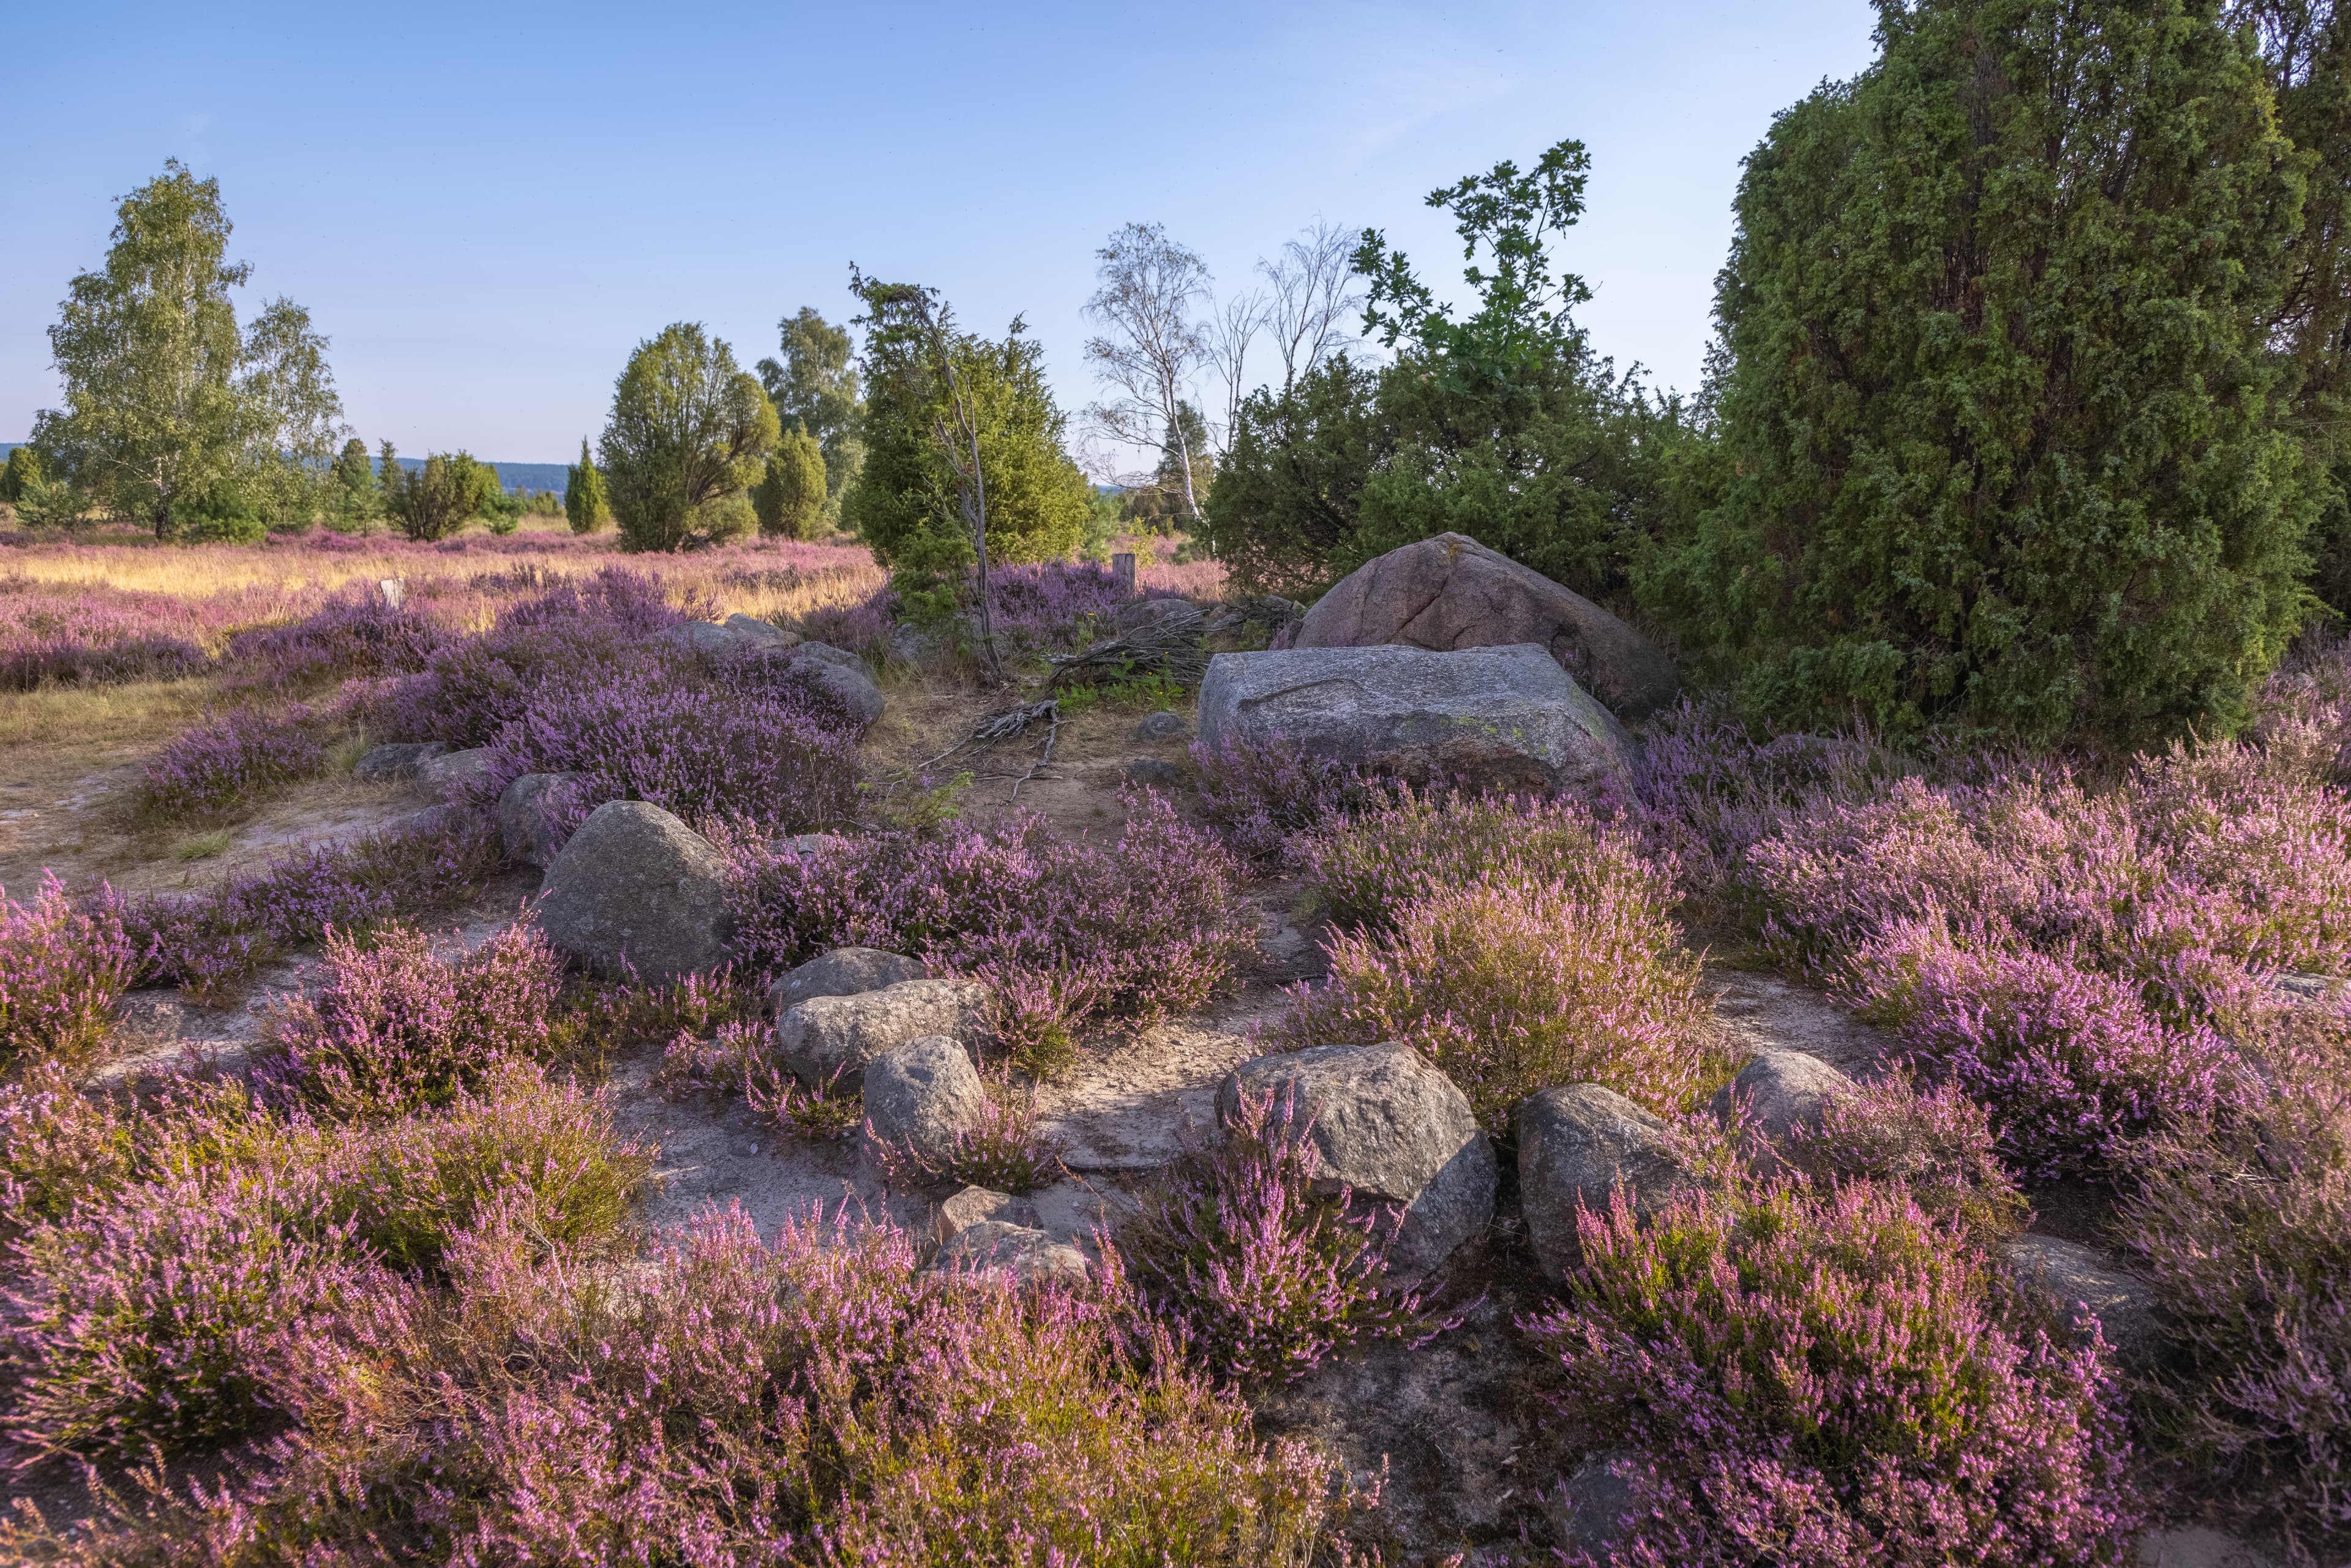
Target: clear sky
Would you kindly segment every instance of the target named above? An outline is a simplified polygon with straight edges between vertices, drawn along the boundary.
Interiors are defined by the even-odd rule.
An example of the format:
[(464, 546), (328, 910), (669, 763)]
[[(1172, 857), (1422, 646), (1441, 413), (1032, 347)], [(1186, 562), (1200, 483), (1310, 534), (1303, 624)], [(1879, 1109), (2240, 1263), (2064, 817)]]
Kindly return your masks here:
[(775, 319), (805, 304), (843, 319), (848, 267), (940, 287), (967, 325), (997, 330), (1019, 311), (1041, 338), (1059, 397), (1074, 413), (1096, 394), (1081, 358), (1095, 247), (1123, 222), (1162, 221), (1230, 287), (1311, 219), (1384, 227), (1430, 278), (1458, 288), (1458, 250), (1428, 190), (1573, 135), (1593, 152), (1590, 210), (1562, 252), (1597, 294), (1582, 314), (1598, 349), (1685, 390), (1697, 384), (1740, 163), (1782, 107), (1869, 62), (1871, 8), (1862, 0), (1601, 4), (996, 5), (186, 5), (0, 0), (0, 159), (9, 193), (0, 235), (0, 439), (19, 439), (57, 392), (44, 334), (72, 273), (100, 262), (117, 200), (175, 156), (222, 184), (236, 257), (254, 264), (245, 306), (282, 292), (311, 309), (356, 432), (413, 454), (463, 446), (492, 460), (563, 461), (601, 426), (613, 379), (632, 345), (674, 320), (698, 319), (732, 342), (746, 368), (775, 348)]

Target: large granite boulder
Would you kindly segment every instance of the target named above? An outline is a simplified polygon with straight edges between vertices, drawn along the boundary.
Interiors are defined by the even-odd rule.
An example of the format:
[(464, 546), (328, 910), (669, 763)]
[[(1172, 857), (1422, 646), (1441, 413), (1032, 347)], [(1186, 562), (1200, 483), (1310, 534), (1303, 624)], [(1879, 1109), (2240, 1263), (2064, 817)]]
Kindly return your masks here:
[(1402, 1223), (1389, 1251), (1389, 1267), (1399, 1275), (1419, 1277), (1437, 1271), (1461, 1245), (1484, 1232), (1492, 1218), (1498, 1179), (1496, 1156), (1465, 1095), (1445, 1074), (1405, 1043), (1392, 1041), (1364, 1045), (1332, 1045), (1244, 1061), (1225, 1082), (1218, 1093), (1219, 1119), (1230, 1125), (1247, 1095), (1253, 1101), (1270, 1095), (1277, 1109), (1293, 1095), (1299, 1114), (1312, 1117), (1309, 1139), (1320, 1160), (1314, 1188), (1328, 1197), (1347, 1188), (1359, 1204), (1402, 1209)]
[(861, 734), (880, 719), (886, 707), (885, 697), (862, 660), (854, 654), (824, 643), (807, 642), (782, 654), (762, 653), (759, 664), (778, 685), (799, 689)]
[(551, 946), (568, 958), (604, 976), (616, 977), (632, 971), (644, 981), (664, 983), (727, 963), (731, 926), (724, 862), (716, 849), (674, 815), (646, 801), (611, 801), (592, 811), (549, 866), (534, 915)]
[(884, 1052), (925, 1036), (943, 1035), (958, 1040), (975, 1040), (984, 1028), (985, 988), (971, 981), (926, 978), (904, 981), (859, 994), (814, 997), (788, 1007), (777, 1018), (775, 1035), (778, 1060), (805, 1083), (823, 1087), (839, 1074), (855, 1082), (869, 1062)]
[(1853, 1079), (1821, 1057), (1787, 1048), (1768, 1046), (1756, 1049), (1738, 1075), (1716, 1092), (1710, 1108), (1725, 1120), (1743, 1103), (1749, 1113), (1750, 1129), (1774, 1145), (1782, 1144), (1795, 1126), (1815, 1124), (1828, 1098), (1854, 1088)]
[(801, 643), (799, 635), (746, 614), (735, 613), (722, 622), (685, 622), (660, 632), (660, 640), (711, 662), (733, 659), (747, 653), (789, 651)]
[(524, 773), (507, 784), (492, 813), (507, 860), (544, 869), (551, 864), (557, 853), (555, 812), (564, 802), (565, 793), (581, 776), (576, 772)]
[(1562, 1278), (1579, 1258), (1578, 1208), (1605, 1217), (1620, 1177), (1625, 1182), (1635, 1218), (1646, 1219), (1678, 1195), (1701, 1184), (1686, 1164), (1671, 1132), (1661, 1120), (1619, 1094), (1595, 1083), (1580, 1083), (1545, 1090), (1522, 1101), (1516, 1113), (1522, 1208), (1531, 1243), (1544, 1271), (1554, 1279)]
[(1538, 646), (1528, 644), (1439, 653), (1398, 646), (1220, 653), (1211, 659), (1199, 697), (1199, 738), (1213, 749), (1233, 742), (1294, 745), (1306, 753), (1400, 776), (1418, 784), (1459, 783), (1473, 790), (1630, 789), (1635, 747), (1623, 727)]
[(2001, 1244), (1997, 1251), (2020, 1286), (2039, 1298), (2085, 1342), (2094, 1322), (2110, 1347), (2116, 1363), (2126, 1370), (2144, 1374), (2156, 1368), (2164, 1354), (2168, 1319), (2153, 1287), (2095, 1249), (2046, 1235), (2025, 1234)]
[(1446, 533), (1381, 555), (1340, 580), (1305, 613), (1292, 645), (1300, 649), (1364, 647), (1391, 643), (1442, 651), (1531, 643), (1540, 647), (1619, 717), (1638, 718), (1671, 704), (1678, 688), (1673, 664), (1661, 650), (1616, 616), (1553, 580), (1460, 534)]
[(920, 960), (906, 956), (867, 947), (849, 946), (831, 950), (789, 970), (768, 992), (770, 1012), (778, 1016), (795, 1005), (819, 997), (851, 996), (881, 989), (904, 981), (927, 978), (927, 969)]
[(862, 1088), (867, 1135), (871, 1142), (886, 1149), (910, 1152), (925, 1161), (941, 1161), (952, 1152), (959, 1137), (979, 1124), (987, 1106), (987, 1088), (962, 1044), (946, 1035), (926, 1035), (879, 1053), (864, 1065)]

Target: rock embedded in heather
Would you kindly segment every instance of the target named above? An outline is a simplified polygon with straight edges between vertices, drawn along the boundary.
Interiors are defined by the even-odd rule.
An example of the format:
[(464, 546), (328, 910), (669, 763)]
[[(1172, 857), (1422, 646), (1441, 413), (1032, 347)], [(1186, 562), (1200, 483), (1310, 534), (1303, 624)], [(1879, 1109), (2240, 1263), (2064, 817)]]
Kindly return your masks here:
[(1526, 643), (1537, 645), (1614, 714), (1633, 720), (1669, 706), (1677, 694), (1678, 681), (1670, 658), (1630, 625), (1581, 595), (1463, 535), (1447, 533), (1405, 546), (1373, 559), (1341, 580), (1305, 613), (1291, 645), (1298, 649), (1355, 648), (1395, 643), (1439, 652)]
[(551, 946), (567, 958), (609, 978), (632, 972), (642, 980), (661, 984), (726, 964), (731, 930), (725, 863), (716, 849), (670, 812), (643, 801), (611, 801), (592, 811), (549, 865), (534, 915)]
[(1580, 1207), (1605, 1217), (1620, 1176), (1627, 1186), (1632, 1210), (1637, 1219), (1648, 1218), (1679, 1195), (1703, 1185), (1685, 1162), (1672, 1133), (1661, 1120), (1619, 1094), (1593, 1082), (1547, 1089), (1522, 1101), (1516, 1113), (1521, 1205), (1530, 1241), (1545, 1273), (1554, 1280), (1563, 1278), (1580, 1256), (1576, 1218)]
[(937, 1205), (932, 1215), (931, 1232), (937, 1242), (945, 1244), (973, 1226), (992, 1221), (1041, 1232), (1043, 1226), (1035, 1205), (1024, 1198), (982, 1187), (967, 1186)]
[(1854, 1081), (1830, 1062), (1803, 1051), (1768, 1046), (1758, 1048), (1734, 1079), (1717, 1092), (1710, 1105), (1714, 1113), (1727, 1121), (1740, 1103), (1747, 1104), (1750, 1128), (1775, 1145), (1784, 1142), (1794, 1126), (1816, 1124), (1825, 1102), (1833, 1095), (1854, 1087)]
[(787, 676), (840, 712), (861, 734), (880, 719), (886, 708), (885, 697), (862, 662), (856, 655), (821, 643), (804, 643), (792, 652)]
[(1171, 789), (1180, 785), (1184, 778), (1183, 770), (1175, 764), (1159, 758), (1144, 757), (1132, 759), (1123, 769), (1123, 776), (1128, 782), (1161, 789)]
[(507, 860), (544, 869), (551, 864), (556, 855), (554, 809), (562, 802), (563, 791), (583, 776), (573, 771), (526, 774), (515, 778), (501, 794), (492, 814)]
[(735, 613), (722, 622), (685, 622), (658, 633), (659, 640), (713, 662), (740, 657), (747, 653), (788, 651), (802, 642), (799, 635), (745, 614)]
[(868, 1145), (908, 1152), (926, 1161), (941, 1161), (951, 1153), (958, 1138), (978, 1124), (988, 1104), (987, 1090), (963, 1045), (950, 1036), (936, 1034), (920, 1037), (875, 1055), (864, 1067), (862, 1085)]
[(1541, 1498), (1541, 1504), (1552, 1525), (1556, 1546), (1598, 1553), (1615, 1544), (1625, 1534), (1624, 1521), (1639, 1506), (1638, 1483), (1644, 1464), (1639, 1456), (1628, 1450), (1607, 1450), (1587, 1456), (1558, 1486)]
[(1539, 646), (1523, 644), (1440, 653), (1397, 646), (1219, 653), (1211, 658), (1199, 697), (1199, 738), (1212, 749), (1235, 742), (1295, 746), (1307, 754), (1401, 777), (1418, 785), (1458, 784), (1474, 791), (1631, 790), (1636, 745), (1614, 717), (1581, 687)]
[(941, 1246), (934, 1266), (939, 1270), (964, 1272), (1001, 1283), (1021, 1286), (1048, 1283), (1072, 1286), (1084, 1283), (1088, 1271), (1085, 1256), (1073, 1246), (1054, 1240), (1041, 1229), (987, 1219), (964, 1228)]
[(866, 993), (814, 997), (789, 1007), (776, 1019), (775, 1037), (778, 1060), (804, 1082), (818, 1087), (831, 1082), (837, 1073), (852, 1083), (874, 1058), (898, 1046), (931, 1034), (972, 1040), (982, 1034), (987, 997), (985, 988), (971, 981), (926, 978), (903, 981)]
[(1160, 711), (1145, 716), (1136, 726), (1134, 733), (1138, 739), (1164, 739), (1179, 738), (1189, 733), (1190, 726), (1181, 715), (1169, 711)]
[(797, 1004), (820, 997), (852, 996), (928, 977), (926, 967), (919, 959), (871, 947), (847, 946), (831, 950), (791, 969), (768, 990), (770, 1012), (778, 1016)]
[(1271, 1093), (1277, 1110), (1294, 1094), (1299, 1115), (1312, 1118), (1308, 1138), (1320, 1161), (1313, 1188), (1327, 1197), (1347, 1188), (1359, 1207), (1403, 1209), (1402, 1222), (1389, 1250), (1389, 1267), (1401, 1277), (1435, 1274), (1461, 1246), (1484, 1233), (1492, 1218), (1498, 1181), (1496, 1156), (1465, 1095), (1443, 1072), (1406, 1044), (1391, 1041), (1365, 1045), (1332, 1045), (1262, 1057), (1243, 1063), (1223, 1082), (1217, 1096), (1218, 1119), (1231, 1124), (1245, 1094), (1257, 1099)]
[(419, 762), (412, 778), (412, 787), (420, 794), (443, 805), (483, 805), (496, 781), (496, 761), (489, 747), (476, 747), (455, 751), (446, 751)]
[(413, 777), (422, 763), (443, 755), (449, 748), (442, 742), (389, 743), (376, 746), (362, 755), (353, 766), (353, 776), (363, 780), (375, 782), (405, 780)]
[(1997, 1251), (2020, 1285), (2040, 1297), (2085, 1340), (2091, 1321), (2095, 1320), (2119, 1366), (2134, 1372), (2152, 1371), (2164, 1354), (2168, 1318), (2151, 1284), (2122, 1270), (2112, 1259), (2093, 1248), (2045, 1235), (2025, 1234), (2001, 1243)]

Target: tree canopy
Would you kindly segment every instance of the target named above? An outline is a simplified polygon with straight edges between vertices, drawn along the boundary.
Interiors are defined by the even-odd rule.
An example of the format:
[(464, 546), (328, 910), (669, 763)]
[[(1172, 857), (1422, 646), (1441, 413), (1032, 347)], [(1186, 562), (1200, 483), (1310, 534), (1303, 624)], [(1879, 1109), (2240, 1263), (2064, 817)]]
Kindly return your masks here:
[(1651, 588), (1695, 640), (1737, 653), (1750, 702), (1786, 720), (1856, 712), (1896, 729), (1950, 718), (2043, 738), (2082, 728), (2126, 740), (2231, 718), (2304, 617), (2304, 541), (2320, 492), (2284, 421), (2290, 381), (2269, 339), (2296, 272), (2304, 168), (2279, 130), (2260, 58), (2207, 5), (2075, 4), (2064, 26), (2038, 0), (1881, 0), (1879, 62), (1854, 82), (1823, 88), (1780, 118), (1747, 163), (1717, 305), (1726, 371), (1718, 392), (1728, 488)]
[(750, 495), (763, 536), (806, 540), (816, 537), (820, 530), (827, 500), (825, 459), (817, 440), (797, 423), (784, 431), (775, 451), (768, 455), (764, 476)]
[(225, 260), (230, 229), (216, 180), (198, 181), (174, 159), (162, 173), (122, 200), (105, 265), (74, 277), (48, 338), (63, 385), (63, 408), (40, 414), (34, 440), (81, 497), (115, 513), (139, 518), (169, 538), (187, 509), (219, 517), (223, 494), (233, 489), (275, 517), (295, 521), (323, 478), (341, 434), (341, 410), (325, 359), (326, 343), (301, 308), (284, 298), (272, 299), (241, 329), (227, 291), (248, 281), (250, 266)]
[(611, 413), (598, 449), (612, 512), (625, 547), (634, 549), (675, 549), (710, 543), (740, 530), (750, 516), (741, 493), (759, 476), (780, 432), (777, 413), (758, 381), (739, 369), (728, 343), (710, 337), (699, 323), (677, 323), (636, 348), (616, 382)]
[(824, 521), (838, 521), (841, 498), (862, 459), (863, 448), (858, 431), (863, 407), (852, 335), (845, 328), (831, 326), (814, 308), (803, 307), (796, 315), (780, 319), (778, 329), (780, 358), (761, 359), (756, 370), (786, 429), (796, 423), (820, 444), (827, 481)]

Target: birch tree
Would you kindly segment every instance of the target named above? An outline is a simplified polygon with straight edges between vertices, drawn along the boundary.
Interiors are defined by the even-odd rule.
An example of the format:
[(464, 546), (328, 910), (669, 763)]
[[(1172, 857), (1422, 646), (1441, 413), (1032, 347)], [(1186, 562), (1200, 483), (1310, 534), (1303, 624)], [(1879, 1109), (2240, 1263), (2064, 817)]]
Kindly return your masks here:
[(1086, 357), (1114, 394), (1088, 410), (1094, 423), (1109, 439), (1129, 447), (1151, 447), (1170, 426), (1177, 433), (1185, 511), (1196, 531), (1202, 526), (1202, 512), (1193, 476), (1193, 456), (1180, 415), (1195, 370), (1211, 355), (1211, 334), (1193, 315), (1207, 298), (1211, 275), (1197, 255), (1169, 237), (1162, 225), (1131, 224), (1115, 232), (1098, 252), (1098, 288), (1084, 308), (1105, 331), (1087, 341)]

